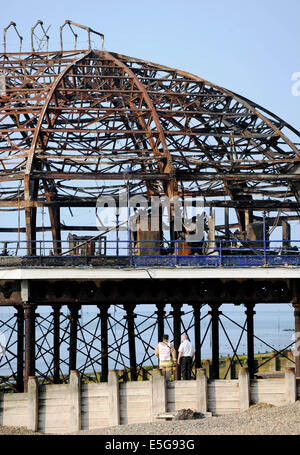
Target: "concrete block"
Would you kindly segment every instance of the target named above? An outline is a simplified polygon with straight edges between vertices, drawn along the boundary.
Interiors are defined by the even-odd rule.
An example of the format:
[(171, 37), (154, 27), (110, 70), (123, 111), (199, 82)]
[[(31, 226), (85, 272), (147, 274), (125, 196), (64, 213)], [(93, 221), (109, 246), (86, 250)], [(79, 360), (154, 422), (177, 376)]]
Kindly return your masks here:
[(287, 367), (289, 368), (285, 368), (285, 392), (286, 402), (287, 404), (295, 402), (297, 398), (296, 383), (296, 379), (295, 368), (291, 367)]
[(21, 280), (21, 298), (23, 303), (25, 303), (29, 301), (29, 284), (28, 280)]
[(28, 429), (32, 431), (37, 431), (38, 429), (38, 386), (37, 379), (34, 377), (29, 377), (28, 382), (28, 390), (27, 394), (28, 402)]
[(206, 369), (204, 368), (199, 368), (201, 369), (197, 369), (196, 373), (197, 395), (197, 412), (206, 413), (208, 409), (208, 397), (207, 378)]
[(70, 395), (70, 431), (73, 432), (81, 430), (81, 400), (80, 379), (79, 374), (77, 370), (70, 371), (70, 381), (69, 385)]
[(151, 400), (151, 407), (152, 421), (154, 421), (156, 415), (167, 412), (167, 390), (165, 377), (161, 373), (159, 369), (154, 369), (151, 373), (151, 379), (150, 379), (152, 387)]
[(278, 371), (278, 355), (277, 357), (276, 353), (271, 353), (269, 363), (269, 371), (272, 372)]
[(109, 426), (115, 426), (120, 424), (120, 401), (119, 384), (117, 372), (116, 370), (110, 370), (108, 376), (109, 401)]
[(241, 367), (239, 371), (239, 390), (240, 406), (240, 410), (241, 412), (246, 410), (249, 409), (250, 403), (250, 383), (249, 372), (247, 367)]

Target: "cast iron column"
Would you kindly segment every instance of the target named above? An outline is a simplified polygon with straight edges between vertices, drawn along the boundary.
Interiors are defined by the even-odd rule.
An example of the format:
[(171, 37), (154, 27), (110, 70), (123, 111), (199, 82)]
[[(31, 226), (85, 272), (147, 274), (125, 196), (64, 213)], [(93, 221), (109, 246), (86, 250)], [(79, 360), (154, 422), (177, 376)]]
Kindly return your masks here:
[[(171, 313), (173, 316), (173, 326), (174, 344), (174, 348), (176, 352), (176, 359), (178, 359), (178, 349), (180, 345), (181, 341), (181, 315), (185, 314), (181, 311), (182, 304), (180, 303), (173, 303), (172, 306), (173, 310)], [(175, 376), (175, 380), (180, 380), (181, 378), (181, 373), (180, 366), (176, 364)]]
[(253, 379), (254, 377), (255, 370), (254, 355), (254, 315), (255, 313), (254, 308), (255, 304), (250, 303), (245, 305), (246, 309), (245, 313), (247, 318), (247, 359), (249, 374), (250, 378)]
[(60, 383), (60, 317), (61, 313), (60, 312), (61, 306), (56, 304), (52, 306), (53, 310), (53, 314), (52, 312), (53, 318), (53, 383), (57, 384)]
[(15, 307), (17, 311), (16, 315), (17, 319), (17, 370), (16, 387), (18, 392), (24, 392), (24, 307), (20, 306)]
[(98, 305), (99, 311), (100, 309), (101, 331), (101, 367), (102, 365), (101, 372), (101, 382), (107, 382), (108, 380), (108, 318), (109, 316), (108, 311), (109, 305), (104, 303), (105, 304)]
[(137, 378), (136, 357), (135, 335), (134, 320), (136, 316), (134, 313), (135, 305), (136, 304), (125, 304), (124, 307), (126, 311), (126, 315), (125, 317), (127, 320), (128, 337), (129, 349), (130, 364), (131, 380), (136, 382)]
[(194, 331), (195, 347), (194, 345), (195, 353), (195, 368), (201, 368), (201, 335), (200, 318), (200, 314), (201, 304), (197, 303), (193, 303), (194, 324)]
[(295, 347), (294, 354), (295, 364), (296, 374), (296, 378), (300, 378), (300, 303), (294, 303), (293, 305), (294, 309), (295, 329)]
[(25, 358), (24, 391), (27, 392), (28, 390), (28, 380), (30, 376), (35, 376), (35, 323), (36, 315), (35, 313), (36, 305), (26, 304), (24, 307), (25, 329)]
[(211, 314), (212, 334), (212, 379), (219, 379), (219, 315), (222, 314), (219, 310), (220, 305), (218, 304), (211, 304), (211, 311), (208, 313)]
[(70, 311), (70, 335), (69, 356), (69, 371), (76, 370), (77, 362), (76, 363), (77, 353), (77, 329), (79, 316), (78, 311), (79, 313), (80, 306), (75, 304), (76, 305), (73, 304), (68, 306), (68, 307)]
[(157, 303), (156, 305), (157, 309), (156, 313), (157, 317), (158, 331), (158, 342), (161, 342), (163, 338), (164, 332), (164, 319), (166, 312), (164, 311), (165, 305), (164, 303)]

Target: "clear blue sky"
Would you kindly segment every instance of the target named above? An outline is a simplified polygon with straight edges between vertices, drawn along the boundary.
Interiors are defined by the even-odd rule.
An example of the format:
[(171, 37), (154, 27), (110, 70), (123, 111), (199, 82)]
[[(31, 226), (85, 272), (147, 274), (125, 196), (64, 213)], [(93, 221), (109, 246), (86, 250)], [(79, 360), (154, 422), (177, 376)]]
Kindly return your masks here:
[[(286, 2), (279, 0), (253, 0), (249, 1), (237, 0), (154, 0), (146, 2), (135, 0), (54, 0), (49, 2), (30, 0), (16, 0), (2, 3), (0, 20), (1, 34), (1, 42), (3, 29), (12, 19), (16, 22), (24, 38), (25, 48), (30, 42), (30, 29), (37, 19), (43, 20), (46, 26), (53, 24), (50, 30), (52, 48), (59, 45), (59, 34), (58, 27), (67, 19), (89, 26), (105, 34), (105, 49), (148, 60), (189, 71), (252, 99), (280, 116), (300, 130), (300, 98), (291, 95), (291, 76), (293, 72), (300, 71), (300, 29), (299, 25), (300, 11), (300, 0), (290, 0)], [(8, 42), (17, 46), (17, 42), (13, 33), (9, 31)], [(82, 35), (79, 39), (81, 45), (85, 40)]]

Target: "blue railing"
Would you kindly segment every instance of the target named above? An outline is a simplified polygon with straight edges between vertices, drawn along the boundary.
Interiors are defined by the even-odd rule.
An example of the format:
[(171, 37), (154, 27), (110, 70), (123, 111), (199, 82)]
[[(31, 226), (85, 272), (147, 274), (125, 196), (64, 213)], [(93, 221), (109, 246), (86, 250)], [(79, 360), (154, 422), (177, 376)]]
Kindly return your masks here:
[[(2, 265), (13, 263), (13, 258), (39, 258), (42, 264), (43, 258), (51, 257), (62, 262), (64, 258), (80, 258), (97, 265), (97, 258), (101, 258), (101, 264), (105, 265), (106, 257), (111, 266), (118, 265), (118, 259), (122, 259), (122, 264), (137, 267), (153, 266), (166, 267), (257, 267), (269, 266), (274, 267), (282, 267), (289, 266), (300, 267), (300, 240), (293, 241), (273, 240), (268, 241), (216, 240), (197, 242), (150, 240), (139, 241), (111, 240), (103, 237), (86, 240), (81, 240), (79, 236), (76, 242), (67, 240), (56, 242), (39, 240), (34, 242), (23, 241), (17, 242), (0, 242), (0, 256), (7, 258), (12, 258), (1, 262)], [(111, 262), (112, 258), (116, 262)]]
[(186, 243), (182, 241), (169, 242), (169, 246), (167, 249), (159, 247), (159, 242), (150, 242), (145, 241), (141, 242), (136, 242), (135, 249), (137, 254), (132, 256), (132, 264), (135, 266), (162, 266), (217, 267), (259, 267), (272, 266), (270, 267), (300, 266), (300, 241), (259, 241), (213, 240), (215, 241), (194, 242)]

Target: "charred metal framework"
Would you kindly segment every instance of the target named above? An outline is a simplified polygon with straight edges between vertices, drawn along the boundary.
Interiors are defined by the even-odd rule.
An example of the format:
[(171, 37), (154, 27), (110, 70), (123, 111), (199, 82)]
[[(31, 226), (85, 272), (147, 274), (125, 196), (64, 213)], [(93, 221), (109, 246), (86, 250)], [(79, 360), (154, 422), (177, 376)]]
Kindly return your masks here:
[[(204, 196), (206, 205), (214, 207), (230, 207), (236, 210), (239, 228), (245, 230), (245, 218), (254, 210), (287, 209), (295, 219), (299, 205), (299, 153), (297, 144), (288, 137), (299, 138), (298, 132), (282, 120), (249, 100), (187, 73), (140, 60), (102, 51), (89, 50), (25, 54), (1, 54), (0, 59), (0, 108), (1, 136), (0, 179), (1, 186), (0, 199), (1, 208), (26, 210), (26, 238), (30, 242), (35, 240), (37, 231), (36, 218), (37, 207), (47, 207), (49, 211), (54, 251), (59, 254), (61, 236), (60, 207), (94, 207), (99, 195), (117, 196), (120, 188), (126, 189), (125, 179), (130, 181), (131, 195), (141, 194), (149, 198), (153, 195)], [(35, 246), (28, 243), (29, 253), (35, 253)], [(67, 226), (70, 231), (77, 226)]]
[[(117, 199), (120, 190), (129, 191), (132, 196), (143, 195), (149, 202), (153, 196), (204, 197), (206, 207), (225, 209), (224, 224), (216, 226), (220, 243), (213, 245), (220, 252), (205, 262), (191, 253), (174, 262), (170, 256), (159, 262), (154, 258), (118, 256), (119, 243), (113, 257), (104, 253), (98, 261), (86, 250), (86, 265), (106, 267), (171, 266), (222, 266), (221, 243), (236, 239), (233, 229), (245, 233), (249, 224), (264, 222), (264, 229), (279, 223), (285, 231), (284, 240), (290, 248), (289, 221), (299, 221), (300, 175), (299, 132), (277, 116), (246, 98), (189, 73), (128, 56), (91, 48), (90, 33), (96, 33), (85, 26), (89, 39), (89, 50), (63, 50), (62, 29), (68, 24), (77, 42), (77, 35), (71, 27), (77, 25), (68, 20), (61, 28), (61, 48), (58, 52), (34, 49), (33, 36), (36, 26), (40, 25), (48, 49), (48, 34), (39, 20), (32, 32), (32, 52), (21, 52), (22, 40), (20, 34), (20, 52), (0, 54), (0, 209), (2, 218), (9, 215), (12, 224), (0, 226), (2, 249), (1, 270), (9, 267), (70, 266), (82, 265), (82, 252), (78, 261), (69, 255), (69, 241), (64, 249), (64, 232), (97, 231), (92, 221), (81, 227), (77, 218), (67, 226), (61, 220), (61, 210), (96, 207), (98, 196), (108, 196)], [(166, 328), (171, 334), (177, 350), (181, 333), (193, 330), (196, 351), (195, 366), (201, 367), (201, 347), (207, 333), (201, 334), (201, 317), (211, 317), (212, 337), (212, 377), (219, 378), (219, 331), (224, 329), (221, 303), (245, 304), (245, 324), (241, 327), (241, 334), (247, 334), (248, 364), (252, 377), (254, 373), (254, 305), (259, 302), (292, 302), (295, 306), (296, 333), (300, 332), (299, 285), (297, 280), (186, 280), (145, 282), (104, 280), (42, 281), (7, 280), (1, 276), (0, 304), (17, 310), (0, 321), (1, 328), (9, 334), (5, 355), (0, 358), (0, 369), (7, 368), (9, 372), (1, 375), (1, 382), (17, 391), (26, 390), (28, 376), (38, 375), (42, 380), (56, 383), (68, 380), (68, 371), (76, 369), (87, 379), (107, 381), (109, 359), (128, 370), (133, 380), (144, 374), (144, 366), (153, 364), (153, 349)], [(267, 262), (266, 235), (264, 231), (264, 261), (245, 259), (243, 266), (300, 264), (297, 249), (292, 263), (285, 255), (282, 261)], [(81, 324), (80, 311), (82, 305), (98, 305), (99, 314), (85, 324)], [(136, 320), (140, 303), (154, 303), (154, 312), (137, 325)], [(187, 328), (182, 322), (182, 303), (191, 305), (191, 322)], [(40, 253), (40, 232), (51, 232), (51, 245)], [(49, 226), (38, 225), (37, 209), (48, 209)], [(137, 360), (136, 343), (141, 343), (145, 354), (141, 360)], [(114, 305), (124, 312), (122, 320), (114, 318)], [(14, 242), (13, 258), (9, 258), (8, 242)], [(170, 211), (170, 241), (175, 241)], [(39, 306), (49, 306), (49, 312), (39, 314)], [(171, 314), (164, 311), (167, 302), (173, 306)], [(203, 316), (201, 309), (205, 304), (212, 306)], [(229, 339), (234, 355), (238, 357), (237, 348)], [(83, 365), (78, 365), (78, 353), (83, 354)], [(295, 367), (300, 377), (300, 360)], [(37, 369), (37, 360), (45, 366)], [(19, 220), (24, 212), (24, 226)], [(55, 262), (63, 256), (64, 262)]]

